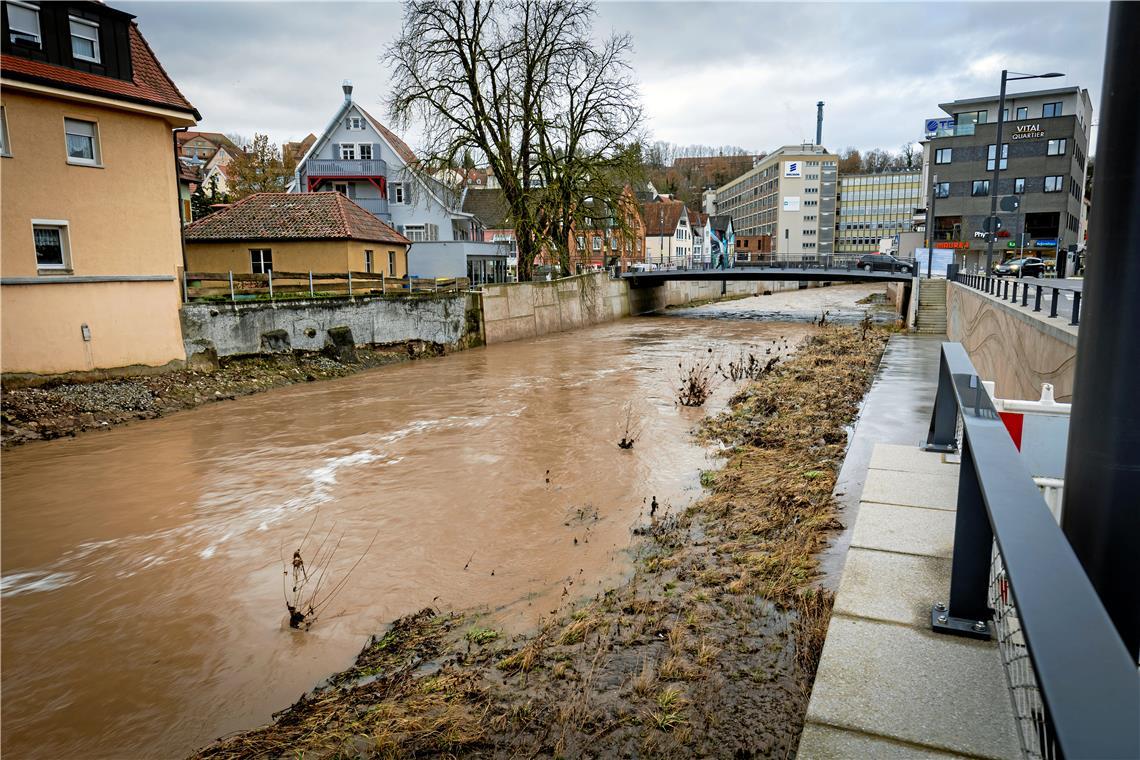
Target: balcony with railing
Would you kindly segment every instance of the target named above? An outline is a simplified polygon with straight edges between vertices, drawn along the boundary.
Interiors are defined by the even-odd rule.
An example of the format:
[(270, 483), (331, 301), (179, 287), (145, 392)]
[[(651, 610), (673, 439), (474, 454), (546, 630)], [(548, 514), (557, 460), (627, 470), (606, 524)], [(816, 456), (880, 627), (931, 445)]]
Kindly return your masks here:
[(355, 203), (376, 216), (386, 221), (390, 221), (389, 204), (387, 199), (383, 198), (362, 198), (358, 197), (350, 199)]
[(311, 159), (305, 164), (304, 173), (310, 177), (386, 177), (389, 172), (385, 161), (378, 159)]

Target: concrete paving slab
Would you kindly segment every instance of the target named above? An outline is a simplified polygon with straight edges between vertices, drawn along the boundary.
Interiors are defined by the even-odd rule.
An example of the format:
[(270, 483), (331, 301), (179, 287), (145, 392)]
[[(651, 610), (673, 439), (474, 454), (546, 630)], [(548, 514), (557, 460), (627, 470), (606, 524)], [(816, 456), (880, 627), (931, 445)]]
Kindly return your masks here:
[(873, 758), (877, 760), (949, 760), (965, 756), (902, 743), (857, 732), (809, 722), (804, 727), (796, 757), (801, 760), (851, 760), (855, 758)]
[(851, 548), (848, 554), (834, 607), (834, 613), (912, 625), (920, 628), (929, 626), (931, 604), (948, 597), (950, 579), (951, 561), (945, 558), (910, 555), (856, 548)]
[(902, 471), (914, 473), (952, 474), (957, 470), (943, 460), (945, 455), (924, 451), (917, 445), (880, 444), (875, 445), (868, 465), (870, 469)]
[(905, 472), (877, 469), (869, 469), (861, 497), (863, 501), (952, 510), (956, 508), (957, 494), (957, 475), (956, 468), (947, 468), (949, 472), (936, 474)]
[(806, 720), (948, 751), (997, 760), (1022, 757), (1002, 663), (996, 645), (951, 637), (896, 624), (852, 619), (841, 615), (832, 617)]
[(852, 547), (935, 557), (952, 557), (953, 549), (955, 512), (946, 510), (930, 509), (882, 504), (871, 502), (861, 502), (858, 520), (852, 535)]

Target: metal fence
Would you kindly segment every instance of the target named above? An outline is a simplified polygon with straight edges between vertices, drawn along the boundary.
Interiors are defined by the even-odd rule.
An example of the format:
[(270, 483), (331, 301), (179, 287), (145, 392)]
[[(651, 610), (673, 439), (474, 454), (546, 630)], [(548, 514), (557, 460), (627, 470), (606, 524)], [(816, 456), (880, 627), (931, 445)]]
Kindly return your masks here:
[[(735, 267), (748, 268), (814, 269), (839, 269), (849, 271), (871, 268), (867, 271), (918, 272), (917, 260), (866, 254), (803, 254), (781, 253), (755, 253), (737, 252)], [(747, 256), (747, 260), (740, 257)]]
[(357, 297), (362, 296), (409, 296), (419, 294), (466, 291), (471, 287), (468, 278), (434, 278), (394, 277), (372, 272), (286, 272), (244, 273), (232, 272), (183, 272), (182, 282), (183, 300), (243, 301)]
[(955, 278), (957, 282), (977, 290), (1000, 298), (1013, 304), (1039, 312), (1043, 311), (1043, 299), (1047, 294), (1048, 306), (1048, 317), (1058, 318), (1062, 293), (1072, 293), (1072, 307), (1065, 309), (1070, 313), (1059, 316), (1068, 316), (1071, 325), (1079, 325), (1081, 302), (1083, 291), (1083, 280), (1046, 279), (1034, 278), (1008, 278), (958, 272)]
[(939, 379), (926, 449), (961, 454), (949, 603), (936, 602), (931, 610), (933, 631), (988, 640), (995, 633), (1005, 669), (1024, 754), (1030, 758), (1140, 758), (1140, 683), (1137, 667), (1084, 570), (1033, 481), (961, 343), (943, 343)]

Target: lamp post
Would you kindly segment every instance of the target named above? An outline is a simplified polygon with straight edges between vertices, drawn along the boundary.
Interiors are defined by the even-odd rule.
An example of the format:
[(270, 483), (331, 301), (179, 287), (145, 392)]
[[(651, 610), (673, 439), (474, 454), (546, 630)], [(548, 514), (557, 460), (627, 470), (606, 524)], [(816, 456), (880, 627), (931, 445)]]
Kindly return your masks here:
[[(1064, 76), (1062, 73), (1054, 72), (1038, 75), (1025, 74), (1003, 70), (1002, 73), (996, 127), (994, 165), (990, 189), (990, 206), (988, 226), (995, 227), (993, 221), (996, 217), (997, 205), (997, 188), (1000, 171), (1002, 154), (1002, 130), (1004, 123), (1004, 117), (1006, 86), (1008, 81), (1042, 78), (1054, 78)], [(994, 245), (997, 229), (988, 229), (987, 236), (986, 277), (990, 276), (992, 272)]]

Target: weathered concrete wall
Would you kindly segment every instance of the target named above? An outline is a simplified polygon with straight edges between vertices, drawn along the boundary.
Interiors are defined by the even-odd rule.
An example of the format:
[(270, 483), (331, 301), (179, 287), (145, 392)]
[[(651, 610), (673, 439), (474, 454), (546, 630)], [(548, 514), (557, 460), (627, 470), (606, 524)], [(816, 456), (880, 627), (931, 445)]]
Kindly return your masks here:
[(349, 327), (356, 344), (383, 344), (418, 340), (450, 345), (458, 343), (467, 333), (466, 310), (468, 298), (465, 293), (421, 298), (374, 298), (303, 300), (284, 303), (184, 304), (181, 310), (182, 330), (188, 356), (201, 352), (204, 340), (210, 342), (219, 356), (228, 356), (290, 350), (322, 350), (328, 341), (330, 328)]
[[(626, 316), (651, 313), (668, 307), (721, 297), (721, 282), (673, 281), (657, 287), (633, 288), (624, 280), (612, 280), (607, 273), (591, 273), (548, 282), (509, 283), (483, 286), (482, 296), (485, 336), (488, 344), (528, 338), (615, 320)], [(797, 282), (729, 281), (725, 289), (727, 295), (749, 295), (799, 288)]]
[(1072, 402), (1077, 336), (1077, 331), (1061, 318), (1051, 319), (956, 283), (949, 283), (947, 289), (947, 332), (949, 340), (962, 343), (982, 378), (995, 381), (997, 396), (1005, 398), (1035, 399), (1039, 397), (1042, 383), (1052, 383), (1057, 401)]

